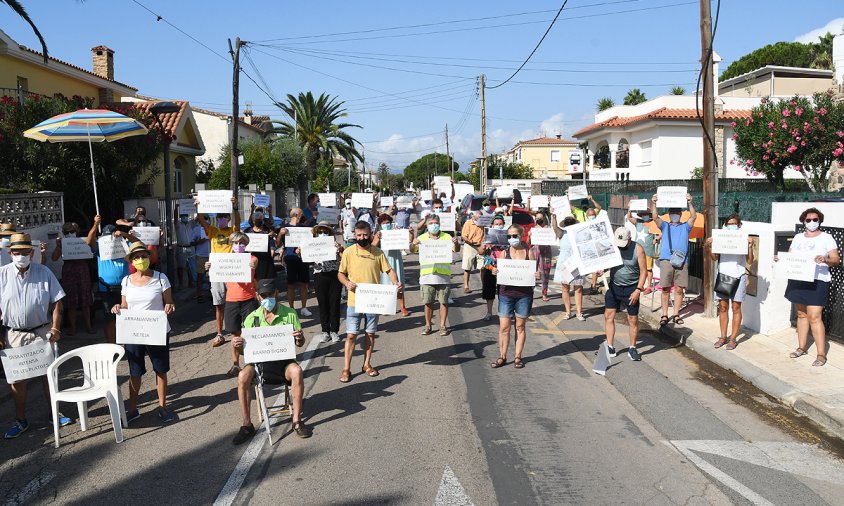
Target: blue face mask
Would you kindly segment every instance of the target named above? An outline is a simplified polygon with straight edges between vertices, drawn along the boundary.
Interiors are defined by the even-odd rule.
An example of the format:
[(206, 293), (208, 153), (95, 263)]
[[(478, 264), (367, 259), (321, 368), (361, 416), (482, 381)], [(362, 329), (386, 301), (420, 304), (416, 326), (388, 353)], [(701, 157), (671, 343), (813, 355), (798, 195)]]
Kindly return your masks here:
[(738, 230), (739, 228), (739, 226), (734, 224), (729, 224), (724, 227), (728, 230)]
[(391, 230), (393, 225), (392, 223), (385, 223), (381, 225), (382, 230)]
[(275, 297), (265, 297), (261, 302), (261, 307), (265, 309), (267, 311), (272, 311), (275, 307), (277, 302)]
[(519, 245), (521, 241), (520, 240), (519, 238), (508, 238), (508, 243), (512, 246), (514, 247)]
[(429, 224), (427, 228), (429, 233), (436, 234), (440, 233), (440, 225), (438, 224)]

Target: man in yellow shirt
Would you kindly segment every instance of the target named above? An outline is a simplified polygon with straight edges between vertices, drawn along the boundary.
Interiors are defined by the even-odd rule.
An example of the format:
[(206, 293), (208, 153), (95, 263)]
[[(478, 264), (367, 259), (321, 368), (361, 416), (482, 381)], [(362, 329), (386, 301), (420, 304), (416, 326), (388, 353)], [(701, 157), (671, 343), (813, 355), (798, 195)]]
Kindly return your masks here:
[(346, 338), (344, 352), (344, 367), (339, 381), (346, 383), (351, 380), (351, 360), (357, 334), (361, 327), (362, 320), (365, 333), (363, 373), (371, 377), (378, 376), (379, 372), (370, 365), (379, 315), (360, 313), (355, 310), (355, 289), (359, 283), (379, 284), (381, 272), (387, 273), (392, 283), (401, 290), (402, 286), (395, 273), (391, 268), (383, 252), (378, 248), (371, 245), (372, 233), (370, 226), (367, 222), (360, 221), (354, 226), (355, 244), (344, 251), (340, 261), (337, 278), (348, 289), (348, 298), (346, 316)]

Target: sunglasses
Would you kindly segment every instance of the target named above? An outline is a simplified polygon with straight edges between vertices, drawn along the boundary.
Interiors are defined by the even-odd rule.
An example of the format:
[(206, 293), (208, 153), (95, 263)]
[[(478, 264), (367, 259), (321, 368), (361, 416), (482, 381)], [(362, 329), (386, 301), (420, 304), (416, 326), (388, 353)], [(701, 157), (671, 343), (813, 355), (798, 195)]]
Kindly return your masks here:
[(508, 234), (507, 238), (520, 238), (520, 235), (518, 234)]
[(820, 221), (819, 218), (807, 218), (805, 221), (805, 223), (814, 222), (818, 222)]

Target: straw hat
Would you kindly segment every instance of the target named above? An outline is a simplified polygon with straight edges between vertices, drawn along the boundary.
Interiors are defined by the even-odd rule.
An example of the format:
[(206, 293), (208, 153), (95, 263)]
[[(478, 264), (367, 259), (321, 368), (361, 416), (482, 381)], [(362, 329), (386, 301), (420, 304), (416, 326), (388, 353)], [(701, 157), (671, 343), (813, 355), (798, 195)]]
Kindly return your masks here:
[(326, 221), (324, 220), (319, 222), (316, 226), (313, 227), (313, 233), (318, 234), (321, 232), (326, 233), (333, 236), (334, 231), (331, 225)]
[(6, 237), (10, 236), (16, 232), (15, 224), (10, 223), (0, 223), (0, 237)]
[(24, 233), (12, 233), (10, 240), (10, 250), (25, 249), (32, 249), (33, 247), (30, 234)]
[(125, 258), (127, 262), (131, 261), (132, 255), (140, 251), (146, 252), (148, 254), (150, 253), (146, 245), (143, 242), (137, 241), (131, 244), (128, 252)]

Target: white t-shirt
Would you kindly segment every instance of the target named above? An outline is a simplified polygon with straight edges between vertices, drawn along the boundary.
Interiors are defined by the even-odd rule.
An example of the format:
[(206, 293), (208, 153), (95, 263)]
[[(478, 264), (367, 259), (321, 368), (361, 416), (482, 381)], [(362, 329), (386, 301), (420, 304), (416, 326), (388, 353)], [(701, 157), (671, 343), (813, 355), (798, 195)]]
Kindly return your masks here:
[(719, 259), (718, 272), (733, 277), (738, 278), (746, 274), (746, 267), (747, 255), (731, 254), (720, 254)]
[(351, 209), (346, 209), (344, 208), (341, 212), (341, 214), (344, 230), (343, 236), (344, 240), (348, 241), (354, 238), (354, 226), (356, 223), (356, 217), (354, 211)]
[[(802, 233), (795, 236), (792, 241), (789, 251), (808, 257), (813, 258), (819, 255), (825, 256), (832, 250), (838, 249), (838, 245), (832, 236), (826, 232), (822, 232), (817, 236), (809, 238)], [(831, 282), (831, 276), (829, 267), (826, 263), (816, 264), (815, 279), (827, 282)]]
[[(153, 271), (153, 277), (145, 286), (137, 286), (131, 283), (130, 276), (126, 276), (121, 282), (122, 289), (121, 293), (126, 299), (128, 309), (133, 310), (145, 310), (164, 311), (164, 306), (163, 293), (172, 287), (166, 275), (157, 271)], [(170, 330), (169, 321), (168, 323), (168, 333)]]

